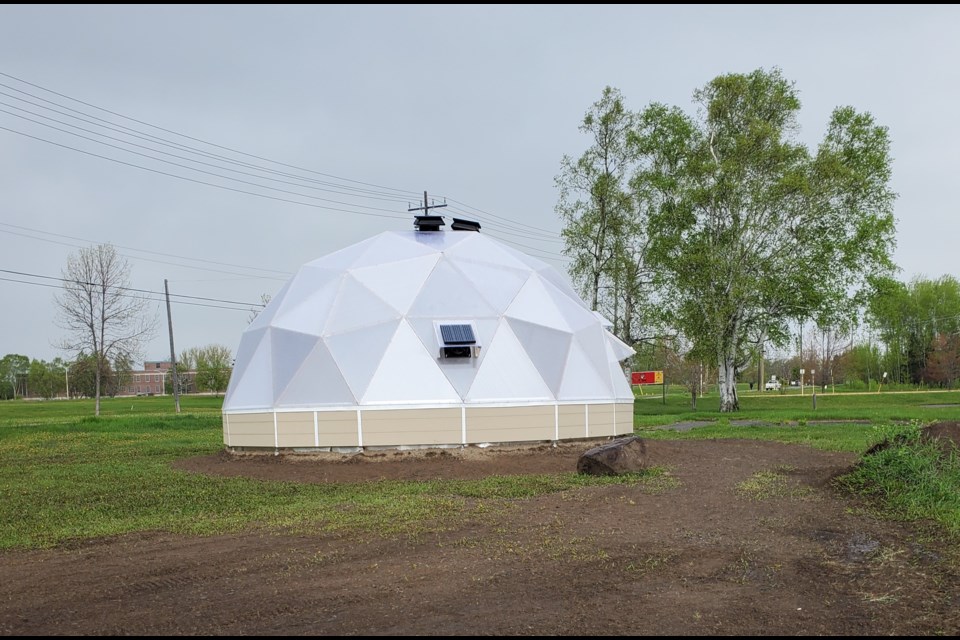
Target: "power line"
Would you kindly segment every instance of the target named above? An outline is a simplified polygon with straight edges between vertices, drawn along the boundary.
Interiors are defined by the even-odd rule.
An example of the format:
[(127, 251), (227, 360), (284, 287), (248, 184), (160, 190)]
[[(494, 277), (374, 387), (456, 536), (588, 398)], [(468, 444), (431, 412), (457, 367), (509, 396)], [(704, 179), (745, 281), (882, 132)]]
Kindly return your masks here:
[(450, 211), (454, 213), (459, 213), (462, 217), (479, 218), (487, 226), (491, 228), (502, 228), (517, 234), (521, 234), (526, 238), (553, 242), (563, 244), (563, 240), (559, 239), (557, 231), (547, 232), (530, 231), (522, 228), (515, 223), (492, 222), (476, 215), (476, 213), (462, 209), (458, 207), (451, 207)]
[[(121, 245), (114, 244), (113, 246), (123, 249), (156, 255), (205, 263), (259, 271), (270, 272), (290, 276), (292, 273), (284, 271), (266, 268), (256, 267), (250, 267), (243, 265), (189, 257), (142, 249)], [(0, 222), (0, 226), (5, 226), (41, 234), (74, 240), (91, 244), (102, 244), (102, 243), (85, 238), (50, 232), (13, 224)]]
[[(261, 171), (294, 178), (303, 181), (310, 181), (337, 187), (355, 189), (354, 187), (345, 187), (342, 185), (336, 185), (284, 172), (280, 172), (261, 166), (245, 162), (239, 162), (228, 157), (217, 154), (212, 154), (197, 148), (172, 142), (163, 138), (149, 134), (145, 134), (135, 129), (121, 125), (112, 122), (49, 100), (3, 83), (0, 83), (0, 85), (23, 94), (42, 101), (85, 116), (85, 118), (80, 118), (71, 114), (48, 107), (1, 91), (0, 95), (4, 95), (28, 104), (60, 114), (69, 117), (73, 118), (126, 135), (149, 141), (158, 144), (200, 155), (205, 158), (218, 159), (235, 165), (248, 167)], [(373, 192), (366, 190), (356, 190), (361, 192), (360, 194), (324, 189), (310, 185), (304, 185), (274, 178), (267, 176), (263, 176), (233, 169), (216, 164), (196, 160), (143, 145), (136, 144), (125, 140), (94, 131), (31, 111), (5, 103), (0, 103), (23, 112), (70, 127), (96, 135), (120, 142), (127, 145), (134, 146), (148, 150), (155, 153), (160, 153), (178, 158), (186, 161), (204, 165), (249, 176), (304, 188), (308, 188), (358, 197), (395, 201), (400, 202), (404, 199), (392, 195), (386, 198), (363, 195), (363, 193), (383, 193), (381, 192)], [(210, 172), (205, 172), (194, 167), (185, 166), (148, 155), (142, 154), (97, 140), (88, 138), (70, 131), (63, 130), (45, 123), (36, 121), (18, 114), (5, 111), (3, 112), (18, 117), (42, 126), (46, 126), (62, 132), (79, 137), (101, 144), (115, 148), (125, 152), (132, 153), (146, 157), (153, 160), (164, 162), (190, 170), (198, 171), (226, 179), (254, 185), (262, 188), (273, 189), (286, 193), (290, 193), (304, 197), (313, 197), (307, 195), (280, 189), (276, 189), (268, 186), (237, 179)], [(462, 203), (462, 205), (493, 217), (508, 221), (509, 224), (501, 224), (502, 228), (519, 232), (525, 235), (531, 235), (531, 232), (521, 228), (526, 226), (530, 229), (539, 229), (530, 225), (526, 225), (522, 223), (518, 223), (514, 220), (483, 211)], [(553, 242), (558, 242), (553, 233), (546, 230), (542, 230), (541, 236), (543, 240)], [(358, 206), (371, 209), (385, 211), (390, 211), (381, 208), (369, 207), (319, 198), (318, 199), (348, 206)], [(0, 75), (4, 75), (37, 87), (47, 91), (48, 90), (10, 75), (0, 72)], [(108, 124), (106, 125), (100, 124), (86, 118), (92, 118)], [(69, 96), (51, 91), (50, 92), (72, 100)], [(225, 148), (246, 155), (251, 155), (233, 149)], [(466, 211), (464, 215), (474, 215)], [(101, 109), (109, 113), (115, 113), (108, 110)], [(120, 114), (114, 114), (125, 118), (127, 117)], [(176, 132), (169, 131), (177, 135), (182, 135)], [(154, 126), (147, 123), (142, 123), (148, 126)], [(298, 168), (302, 170), (313, 171), (308, 169)], [(500, 224), (498, 223), (493, 223), (487, 222), (487, 224)], [(206, 141), (197, 140), (206, 144)], [(82, 104), (86, 104), (81, 101), (77, 101)], [(94, 108), (100, 109), (102, 108), (94, 106)], [(275, 161), (267, 160), (269, 162)], [(339, 179), (335, 176), (332, 177)]]
[(121, 114), (55, 91), (12, 75), (0, 71), (0, 75), (39, 89), (46, 92), (124, 119), (133, 122), (161, 131), (237, 154), (283, 166), (342, 181), (372, 187), (383, 190), (397, 192), (406, 195), (414, 194), (415, 192), (408, 190), (389, 187), (341, 177), (277, 161), (200, 139)]
[(570, 258), (562, 254), (524, 244), (499, 236), (495, 235), (496, 231), (490, 232), (490, 235), (497, 238), (502, 241), (531, 250), (537, 251), (543, 254), (550, 256), (552, 258), (570, 261)]
[(0, 126), (0, 130), (3, 130), (63, 148), (124, 165), (195, 183), (244, 194), (251, 195), (267, 199), (332, 211), (392, 219), (407, 219), (406, 216), (371, 213), (325, 206), (293, 200), (221, 185), (171, 173), (139, 165), (66, 145), (16, 130)]
[[(193, 302), (173, 300), (173, 303), (184, 305), (212, 308), (249, 312), (250, 308), (232, 307)], [(0, 277), (0, 281), (19, 283), (50, 288), (61, 289), (61, 286), (52, 284), (13, 279), (12, 278)], [(128, 294), (122, 294), (118, 293), (117, 295), (123, 297), (141, 299), (150, 302), (155, 302), (159, 303), (163, 301), (155, 298), (149, 298), (141, 296), (135, 296)]]
[[(219, 164), (198, 160), (127, 140), (116, 136), (112, 136), (38, 113), (0, 101), (1, 105), (72, 128), (124, 144), (188, 161), (257, 178), (309, 189), (354, 197), (403, 203), (406, 199), (395, 197), (386, 197), (365, 195), (320, 187), (309, 184), (301, 184), (305, 182), (328, 184), (316, 180), (257, 167), (248, 163), (237, 162), (225, 157), (208, 154), (201, 152), (191, 151), (189, 147), (151, 140), (144, 136), (126, 133), (117, 129), (96, 123), (92, 124), (122, 133), (122, 134), (180, 150), (185, 150), (189, 153), (223, 161), (240, 166), (250, 167), (263, 172), (295, 178), (301, 182), (289, 181), (231, 168)], [(0, 112), (66, 133), (109, 146), (113, 146), (98, 140), (87, 138), (71, 131), (63, 130), (48, 124), (31, 119), (16, 113), (0, 109)], [(63, 113), (54, 109), (26, 101), (15, 96), (11, 97), (57, 113)], [(62, 114), (76, 119), (85, 120), (69, 114)], [(131, 153), (135, 152), (120, 148), (122, 150)], [(9, 95), (1, 91), (0, 95)], [(158, 160), (162, 159), (146, 156)]]
[(556, 233), (552, 230), (546, 229), (518, 222), (509, 218), (497, 215), (472, 206), (447, 196), (442, 196), (454, 203), (459, 204), (464, 207), (503, 221), (533, 230), (549, 234)]
[[(100, 283), (87, 282), (58, 277), (44, 275), (5, 269), (0, 269), (0, 272), (23, 276), (59, 281), (74, 284), (92, 286), (101, 286)], [(239, 305), (265, 307), (263, 303), (251, 303), (182, 294), (168, 294), (177, 297)], [(154, 295), (164, 295), (164, 293), (155, 291), (136, 288), (117, 286), (113, 289), (143, 293)]]
[[(156, 161), (204, 174), (236, 182), (274, 191), (325, 202), (348, 206), (352, 206), (379, 211), (392, 211), (392, 209), (387, 209), (362, 205), (339, 201), (280, 188), (228, 176), (168, 160), (122, 147), (86, 136), (17, 114), (1, 109), (0, 113), (5, 113), (40, 125), (102, 145), (119, 150), (123, 152), (139, 156)], [(376, 215), (365, 212), (354, 211), (349, 212), (360, 215)], [(29, 137), (34, 137), (19, 131), (6, 129), (15, 133), (20, 133)], [(128, 163), (123, 163), (140, 168), (147, 168), (141, 166)], [(64, 145), (59, 145), (77, 151), (81, 150)], [(44, 139), (36, 138), (36, 139), (51, 142)], [(383, 217), (396, 217), (394, 216), (380, 216)], [(197, 162), (199, 161), (188, 160), (192, 162)], [(333, 209), (335, 210), (344, 211), (339, 209)]]
[[(178, 263), (137, 256), (131, 256), (127, 254), (119, 254), (124, 257), (136, 260), (181, 267), (186, 268), (203, 271), (243, 276), (245, 278), (250, 278), (283, 281), (288, 279), (272, 276), (254, 276), (223, 270)], [(79, 245), (46, 238), (42, 238), (6, 229), (0, 229), (0, 233), (4, 233), (17, 236), (59, 245), (77, 248), (83, 248), (83, 245)]]
[[(414, 192), (344, 178), (272, 160), (189, 136), (120, 114), (29, 82), (8, 74), (0, 72), (4, 76), (98, 110), (159, 130), (249, 157), (315, 174), (395, 192), (394, 194), (329, 183), (272, 169), (209, 152), (137, 130), (49, 100), (4, 83), (0, 85), (22, 94), (84, 116), (80, 117), (4, 92), (0, 93), (21, 102), (125, 135), (198, 155), (265, 172), (355, 191), (360, 193), (348, 193), (312, 186), (238, 170), (172, 153), (105, 134), (3, 102), (1, 104), (25, 113), (129, 146), (136, 147), (189, 162), (273, 182), (356, 197), (396, 201), (402, 201), (398, 194)], [(379, 214), (314, 204), (231, 187), (160, 170), (63, 144), (11, 128), (1, 127), (3, 130), (56, 146), (120, 164), (203, 185), (274, 200), (333, 211), (378, 217), (405, 219), (402, 215)], [(333, 200), (241, 179), (183, 164), (109, 143), (15, 113), (0, 108), (0, 112), (64, 133), (125, 152), (192, 171), (260, 188), (304, 198), (376, 211), (391, 212), (387, 209)], [(453, 202), (483, 214), (507, 222), (484, 222), (492, 230), (510, 236), (525, 238), (533, 241), (563, 244), (556, 236), (555, 232), (491, 213), (451, 198)], [(570, 261), (567, 257), (552, 251), (535, 247), (501, 237), (503, 241), (541, 253), (537, 257)], [(370, 196), (363, 193), (389, 195), (390, 197)], [(176, 256), (181, 259), (204, 261), (197, 259)], [(463, 210), (465, 215), (474, 216), (471, 212)], [(239, 265), (232, 266), (249, 269)]]

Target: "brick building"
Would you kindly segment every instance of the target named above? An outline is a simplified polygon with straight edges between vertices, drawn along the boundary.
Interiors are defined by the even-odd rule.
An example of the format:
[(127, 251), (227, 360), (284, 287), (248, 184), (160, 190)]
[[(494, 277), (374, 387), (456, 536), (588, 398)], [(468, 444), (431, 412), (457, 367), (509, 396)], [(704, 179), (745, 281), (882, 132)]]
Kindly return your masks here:
[[(167, 379), (171, 374), (171, 363), (168, 359), (163, 361), (145, 361), (141, 370), (131, 370), (126, 384), (120, 387), (118, 395), (125, 396), (148, 395), (166, 395)], [(196, 371), (181, 371), (177, 370), (181, 385), (181, 393), (196, 393), (195, 381)]]

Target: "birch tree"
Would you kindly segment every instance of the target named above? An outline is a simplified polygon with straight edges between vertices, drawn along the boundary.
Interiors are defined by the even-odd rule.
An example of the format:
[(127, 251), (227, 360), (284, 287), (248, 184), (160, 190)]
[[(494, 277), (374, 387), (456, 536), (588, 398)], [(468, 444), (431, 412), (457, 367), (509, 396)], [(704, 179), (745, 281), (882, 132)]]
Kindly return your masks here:
[(633, 126), (634, 115), (625, 108), (622, 96), (618, 90), (606, 87), (602, 96), (585, 114), (579, 129), (591, 138), (591, 146), (576, 160), (566, 155), (561, 162), (561, 172), (555, 180), (559, 193), (559, 200), (556, 209), (564, 224), (562, 235), (565, 244), (564, 253), (573, 260), (568, 270), (593, 310), (600, 310), (602, 289), (612, 284), (614, 272), (621, 267), (627, 226), (632, 216), (632, 201), (627, 191), (627, 183), (632, 166), (627, 136)]
[(82, 249), (70, 256), (63, 271), (63, 288), (55, 297), (58, 323), (67, 333), (60, 346), (64, 350), (78, 354), (85, 353), (95, 360), (94, 379), (95, 415), (100, 416), (100, 402), (103, 383), (102, 371), (117, 359), (128, 360), (138, 352), (142, 342), (152, 336), (156, 326), (155, 316), (147, 315), (147, 301), (131, 290), (129, 280), (130, 268), (128, 262), (118, 254), (112, 245), (103, 244)]
[(661, 270), (665, 288), (662, 298), (674, 324), (692, 343), (691, 355), (717, 365), (721, 412), (739, 410), (736, 383), (738, 367), (745, 363), (751, 338), (782, 346), (789, 337), (789, 320), (806, 318), (834, 326), (854, 313), (866, 288), (866, 276), (891, 272), (894, 227), (888, 131), (867, 114), (846, 106), (833, 110), (825, 137), (814, 153), (797, 141), (800, 102), (797, 90), (777, 69), (719, 76), (693, 94), (698, 111), (694, 118), (677, 108), (654, 103), (642, 112), (633, 141), (640, 164), (632, 185), (648, 214), (649, 260)]

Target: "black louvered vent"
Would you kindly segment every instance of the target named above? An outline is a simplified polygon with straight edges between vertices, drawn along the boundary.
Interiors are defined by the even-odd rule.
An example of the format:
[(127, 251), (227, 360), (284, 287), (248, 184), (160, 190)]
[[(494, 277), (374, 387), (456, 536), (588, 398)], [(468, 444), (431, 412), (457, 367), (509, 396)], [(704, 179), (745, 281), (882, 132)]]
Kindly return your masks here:
[(445, 224), (442, 216), (435, 216), (426, 215), (422, 216), (415, 216), (414, 226), (418, 231), (425, 232), (433, 232), (440, 231)]

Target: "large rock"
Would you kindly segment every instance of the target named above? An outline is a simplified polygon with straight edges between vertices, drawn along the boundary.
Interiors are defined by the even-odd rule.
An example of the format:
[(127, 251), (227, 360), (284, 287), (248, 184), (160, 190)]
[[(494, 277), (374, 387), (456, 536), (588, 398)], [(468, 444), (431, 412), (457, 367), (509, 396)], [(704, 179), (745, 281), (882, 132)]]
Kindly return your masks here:
[(579, 473), (598, 476), (617, 475), (642, 471), (647, 466), (645, 441), (637, 436), (628, 436), (591, 449), (582, 454), (578, 460), (577, 469)]

